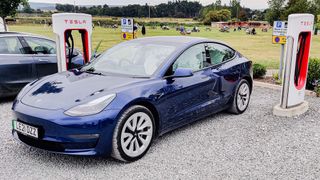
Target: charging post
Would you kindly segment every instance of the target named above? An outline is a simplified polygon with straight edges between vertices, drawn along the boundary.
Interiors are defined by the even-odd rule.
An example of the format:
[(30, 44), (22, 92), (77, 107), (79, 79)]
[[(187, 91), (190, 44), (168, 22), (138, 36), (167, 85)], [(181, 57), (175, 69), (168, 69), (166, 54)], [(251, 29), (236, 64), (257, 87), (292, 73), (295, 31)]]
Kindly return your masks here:
[(289, 16), (288, 20), (287, 41), (286, 46), (285, 65), (285, 69), (283, 77), (282, 90), (280, 104), (276, 105), (273, 110), (273, 114), (279, 116), (291, 117), (303, 114), (308, 110), (308, 102), (304, 101), (305, 95), (305, 91), (308, 69), (308, 65), (310, 50), (314, 20), (314, 16), (311, 14), (293, 14)]
[[(56, 35), (57, 55), (58, 68), (58, 72), (62, 72), (72, 68), (72, 57), (74, 49), (74, 41), (72, 33), (74, 31), (78, 31), (81, 36), (83, 52), (84, 63), (89, 63), (91, 56), (91, 46), (92, 24), (92, 16), (87, 14), (77, 13), (57, 13), (52, 15), (52, 21), (53, 31)], [(68, 52), (67, 50), (68, 47)]]

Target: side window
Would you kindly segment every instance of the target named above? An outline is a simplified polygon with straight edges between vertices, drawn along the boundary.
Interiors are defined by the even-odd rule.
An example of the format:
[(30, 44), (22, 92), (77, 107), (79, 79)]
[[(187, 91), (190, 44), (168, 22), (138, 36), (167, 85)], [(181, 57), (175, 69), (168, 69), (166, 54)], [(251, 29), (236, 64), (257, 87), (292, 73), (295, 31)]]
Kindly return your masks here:
[(219, 64), (225, 61), (230, 59), (235, 55), (235, 51), (231, 49), (226, 46), (220, 44), (210, 43), (208, 45), (207, 43), (206, 51), (209, 56), (210, 56), (211, 60), (211, 64), (214, 65)]
[(174, 72), (177, 68), (189, 68), (195, 71), (202, 69), (205, 67), (207, 67), (211, 65), (205, 61), (205, 53), (204, 44), (199, 44), (194, 46), (193, 46), (185, 51), (182, 55), (180, 55), (178, 59), (175, 62), (172, 67), (172, 71)]
[(23, 54), (24, 51), (20, 42), (18, 38), (16, 37), (1, 37), (0, 40), (0, 54)]
[(40, 38), (28, 37), (24, 37), (24, 38), (29, 46), (31, 52), (29, 53), (36, 54), (56, 54), (56, 46), (55, 42), (45, 39)]

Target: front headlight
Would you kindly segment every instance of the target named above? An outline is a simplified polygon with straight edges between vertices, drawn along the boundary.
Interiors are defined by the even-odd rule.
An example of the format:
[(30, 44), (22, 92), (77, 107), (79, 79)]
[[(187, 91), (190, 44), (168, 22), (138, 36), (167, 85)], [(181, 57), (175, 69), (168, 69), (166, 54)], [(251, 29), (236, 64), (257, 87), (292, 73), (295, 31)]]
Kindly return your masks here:
[(109, 94), (111, 95), (104, 96), (94, 100), (87, 103), (76, 106), (64, 112), (66, 115), (73, 116), (86, 116), (96, 114), (100, 112), (112, 102), (112, 101), (116, 96), (116, 94)]

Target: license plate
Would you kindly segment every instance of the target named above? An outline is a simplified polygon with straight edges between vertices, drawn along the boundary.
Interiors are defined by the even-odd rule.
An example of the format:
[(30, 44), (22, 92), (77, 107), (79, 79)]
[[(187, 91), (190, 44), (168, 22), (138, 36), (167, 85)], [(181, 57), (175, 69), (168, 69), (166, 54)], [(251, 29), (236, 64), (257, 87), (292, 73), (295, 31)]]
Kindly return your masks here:
[(25, 124), (15, 120), (13, 120), (12, 125), (13, 125), (13, 129), (25, 135), (30, 136), (36, 138), (38, 138), (38, 128)]

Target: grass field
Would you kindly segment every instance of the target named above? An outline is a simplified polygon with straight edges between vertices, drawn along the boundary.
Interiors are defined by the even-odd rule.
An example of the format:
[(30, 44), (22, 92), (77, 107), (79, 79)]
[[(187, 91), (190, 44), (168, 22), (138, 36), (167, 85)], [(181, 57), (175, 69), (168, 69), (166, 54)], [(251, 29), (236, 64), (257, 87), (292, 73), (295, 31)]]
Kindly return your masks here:
[[(238, 32), (222, 33), (217, 30), (219, 29), (214, 29), (211, 31), (205, 31), (203, 26), (200, 33), (192, 33), (191, 36), (203, 37), (223, 41), (227, 43), (236, 49), (245, 56), (250, 59), (256, 63), (260, 63), (266, 66), (270, 69), (274, 69), (278, 68), (279, 64), (280, 50), (280, 45), (273, 45), (271, 42), (271, 31), (264, 33), (257, 29), (258, 34), (255, 36), (246, 35), (244, 31)], [(108, 29), (104, 28), (96, 27), (93, 32), (93, 48), (96, 47), (100, 40), (103, 40), (99, 52), (105, 50), (121, 42), (120, 33), (120, 28), (116, 29)], [(38, 25), (31, 24), (29, 25), (12, 25), (8, 27), (12, 31), (26, 32), (30, 33), (43, 35), (54, 39), (54, 35), (51, 28)], [(173, 29), (164, 31), (159, 28), (157, 29), (151, 29), (147, 27), (147, 36), (180, 36), (180, 33)], [(320, 36), (314, 36), (313, 39), (311, 53), (311, 57), (315, 57), (320, 58)], [(138, 33), (138, 37), (142, 37), (142, 35)], [(81, 46), (76, 43), (76, 46)], [(76, 38), (80, 38), (76, 36)]]

